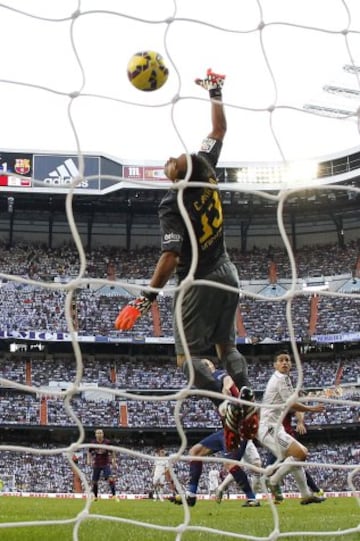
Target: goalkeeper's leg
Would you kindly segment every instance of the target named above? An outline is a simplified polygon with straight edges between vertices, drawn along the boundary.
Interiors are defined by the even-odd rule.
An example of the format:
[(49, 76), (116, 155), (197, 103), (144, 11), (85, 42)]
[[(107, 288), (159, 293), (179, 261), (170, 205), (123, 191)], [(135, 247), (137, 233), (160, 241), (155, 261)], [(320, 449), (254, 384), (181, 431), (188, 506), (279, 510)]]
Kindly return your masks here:
[[(236, 404), (230, 401), (226, 410), (224, 422), (226, 449), (229, 451), (236, 448), (240, 443), (241, 438), (252, 439), (256, 435), (258, 424), (258, 414), (255, 406)], [(219, 357), (224, 367), (239, 389), (239, 398), (248, 402), (253, 402), (255, 399), (253, 391), (250, 389), (249, 384), (247, 364), (245, 357), (240, 353), (234, 344), (228, 343), (215, 345)]]
[(216, 347), (219, 359), (220, 359), (224, 368), (234, 381), (239, 390), (244, 386), (249, 387), (248, 371), (247, 364), (245, 357), (240, 353), (234, 344), (217, 344)]

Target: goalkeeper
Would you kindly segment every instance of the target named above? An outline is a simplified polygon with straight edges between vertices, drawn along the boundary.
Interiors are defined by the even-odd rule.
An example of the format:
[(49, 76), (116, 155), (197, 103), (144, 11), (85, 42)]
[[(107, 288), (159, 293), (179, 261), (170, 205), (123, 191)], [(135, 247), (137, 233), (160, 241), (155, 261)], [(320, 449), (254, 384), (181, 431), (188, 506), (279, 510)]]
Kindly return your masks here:
[[(239, 279), (237, 271), (227, 252), (224, 237), (223, 209), (215, 171), (220, 154), (227, 126), (225, 112), (222, 100), (222, 89), (225, 77), (208, 70), (206, 78), (195, 80), (196, 84), (208, 91), (211, 103), (211, 114), (212, 130), (204, 140), (198, 153), (189, 155), (184, 153), (177, 157), (170, 157), (164, 165), (165, 175), (173, 184), (160, 203), (159, 212), (162, 252), (155, 269), (149, 287), (158, 290), (162, 289), (175, 272), (179, 285), (194, 271), (194, 281), (186, 289), (181, 304), (181, 320), (191, 359), (187, 358), (180, 334), (180, 326), (175, 314), (179, 291), (174, 296), (173, 317), (175, 344), (178, 365), (189, 379), (189, 361), (193, 365), (195, 376), (194, 383), (197, 388), (212, 391), (219, 391), (208, 367), (201, 360), (201, 355), (214, 345), (222, 366), (232, 378), (240, 391), (238, 404), (229, 401), (224, 422), (226, 449), (235, 449), (240, 443), (239, 431), (246, 433), (247, 418), (251, 418), (251, 427), (254, 423), (254, 407), (242, 401), (253, 402), (253, 394), (249, 386), (246, 360), (236, 347), (235, 318), (239, 300)], [(130, 330), (138, 318), (147, 313), (158, 293), (151, 289), (143, 292), (140, 297), (132, 301), (120, 311), (114, 326), (119, 330)], [(179, 187), (183, 189), (183, 200), (191, 225), (191, 230), (196, 240), (196, 254), (193, 249), (188, 229), (179, 207), (180, 194), (178, 182), (186, 179)], [(203, 182), (204, 186), (191, 187), (192, 181)], [(199, 279), (209, 281), (211, 285), (197, 284)], [(222, 400), (212, 399), (217, 407)], [(217, 286), (225, 286), (232, 289), (224, 289)], [(195, 260), (195, 268), (190, 267)]]

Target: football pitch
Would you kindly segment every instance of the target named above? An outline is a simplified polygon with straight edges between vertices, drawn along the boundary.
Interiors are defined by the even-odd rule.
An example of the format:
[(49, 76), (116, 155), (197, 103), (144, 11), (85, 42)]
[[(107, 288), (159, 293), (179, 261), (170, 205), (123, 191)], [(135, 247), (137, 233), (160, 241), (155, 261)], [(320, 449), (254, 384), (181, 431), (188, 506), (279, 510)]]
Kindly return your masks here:
[[(263, 502), (260, 508), (242, 508), (242, 500), (226, 500), (219, 504), (214, 501), (200, 500), (190, 511), (190, 518), (188, 523), (184, 507), (167, 502), (159, 502), (152, 500), (102, 500), (92, 503), (88, 514), (84, 512), (86, 500), (12, 497), (0, 497), (0, 541), (72, 541), (76, 539), (80, 541), (169, 541), (173, 540), (194, 541), (228, 541), (233, 539), (254, 540), (278, 539), (276, 519), (268, 502)], [(360, 509), (356, 498), (328, 498), (324, 503), (301, 506), (298, 500), (288, 499), (275, 509), (279, 519), (278, 527), (282, 535), (280, 539), (296, 541), (360, 541), (360, 531), (337, 535), (340, 531), (358, 527), (360, 522)], [(13, 522), (26, 522), (40, 520), (44, 525), (35, 525), (2, 527)], [(151, 523), (163, 529), (150, 528)], [(57, 521), (52, 526), (46, 521)], [(186, 524), (190, 529), (183, 531)], [(322, 532), (322, 535), (308, 532)], [(286, 531), (289, 535), (283, 536)]]

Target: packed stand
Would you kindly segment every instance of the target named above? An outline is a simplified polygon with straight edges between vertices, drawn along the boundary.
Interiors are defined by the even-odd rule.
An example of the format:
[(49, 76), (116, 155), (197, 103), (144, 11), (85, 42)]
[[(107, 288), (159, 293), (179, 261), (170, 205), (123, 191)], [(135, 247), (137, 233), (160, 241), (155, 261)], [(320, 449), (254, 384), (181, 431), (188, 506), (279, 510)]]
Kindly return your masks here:
[[(72, 394), (70, 404), (75, 414), (86, 427), (105, 423), (109, 426), (122, 426), (120, 409), (126, 403), (127, 427), (175, 427), (174, 412), (175, 402), (171, 395), (186, 386), (186, 379), (181, 370), (176, 367), (174, 359), (140, 355), (135, 357), (123, 356), (116, 358), (109, 356), (85, 356), (83, 362), (83, 375), (78, 393)], [(31, 385), (28, 392), (8, 387), (5, 380), (0, 395), (0, 419), (2, 424), (16, 424), (35, 425), (40, 423), (41, 403), (39, 389), (46, 398), (46, 424), (58, 426), (75, 425), (64, 404), (64, 395), (76, 378), (76, 361), (71, 355), (46, 359), (36, 356), (30, 361), (27, 355), (22, 356), (18, 354), (14, 357), (7, 356), (0, 359), (0, 376), (11, 383), (26, 384), (25, 365), (31, 365)], [(358, 408), (342, 401), (359, 400), (360, 389), (358, 380), (360, 357), (353, 353), (347, 357), (343, 355), (336, 357), (317, 356), (303, 358), (301, 362), (303, 382), (301, 387), (309, 392), (333, 387), (337, 376), (345, 391), (338, 401), (328, 404), (325, 413), (306, 415), (306, 424), (311, 425), (326, 425), (359, 422)], [(219, 427), (219, 416), (207, 398), (194, 396), (190, 389), (190, 396), (181, 404), (181, 418), (184, 428), (206, 427)], [(253, 383), (259, 401), (273, 369), (272, 359), (248, 357), (249, 378)], [(300, 375), (294, 362), (291, 377), (295, 385)], [(123, 392), (138, 394), (145, 393), (141, 399), (124, 398)], [(170, 395), (168, 399), (162, 399), (163, 393)]]
[[(4, 246), (0, 260), (2, 273), (48, 283), (49, 287), (39, 287), (3, 279), (0, 289), (1, 323), (0, 329), (9, 332), (31, 331), (69, 332), (65, 314), (65, 290), (50, 288), (55, 282), (64, 283), (77, 276), (79, 271), (79, 257), (75, 248), (68, 244), (51, 250), (41, 244), (18, 243), (10, 248)], [(246, 295), (247, 286), (257, 280), (262, 280), (265, 288), (269, 283), (269, 263), (276, 265), (278, 279), (289, 279), (291, 275), (288, 257), (284, 249), (270, 247), (266, 249), (253, 249), (244, 255), (232, 247), (230, 251), (239, 271), (245, 295), (241, 300), (240, 307), (247, 336), (254, 342), (269, 339), (281, 341), (290, 338), (285, 313), (285, 301), (276, 301), (270, 296), (268, 301), (256, 300)], [(152, 318), (150, 314), (141, 319), (132, 330), (125, 333), (114, 332), (114, 323), (120, 306), (129, 301), (109, 286), (99, 287), (79, 288), (75, 293), (77, 328), (79, 334), (126, 337), (130, 339), (140, 337), (154, 337), (155, 333)], [(146, 284), (157, 259), (159, 248), (152, 246), (133, 251), (110, 247), (97, 248), (86, 254), (87, 266), (84, 279), (98, 278), (116, 280), (116, 285), (134, 282)], [(296, 261), (298, 278), (305, 278), (316, 273), (328, 276), (353, 273), (359, 254), (359, 242), (349, 242), (345, 249), (341, 249), (335, 244), (300, 248), (296, 254)], [(340, 298), (320, 297), (319, 320), (316, 330), (317, 334), (357, 332), (356, 316), (359, 310), (359, 301), (354, 298)], [(296, 339), (303, 340), (309, 336), (310, 295), (302, 295), (293, 299), (292, 321)], [(171, 296), (158, 296), (158, 304), (161, 321), (160, 336), (172, 337)]]
[[(14, 477), (14, 487), (5, 485), (4, 489), (21, 492), (50, 493), (73, 493), (73, 472), (71, 462), (67, 459), (71, 456), (59, 451), (54, 447), (44, 445), (40, 447), (34, 447), (31, 453), (27, 451), (17, 452), (3, 449), (0, 455), (0, 479)], [(318, 485), (326, 492), (351, 491), (348, 479), (349, 470), (333, 469), (331, 465), (338, 465), (355, 466), (359, 463), (360, 453), (354, 441), (343, 441), (329, 444), (315, 443), (308, 446), (310, 459), (317, 465), (310, 470)], [(118, 494), (138, 494), (147, 496), (152, 487), (152, 479), (154, 463), (151, 459), (143, 458), (127, 453), (127, 450), (140, 452), (155, 457), (156, 449), (152, 447), (123, 447), (123, 443), (114, 441), (113, 443), (122, 447), (117, 454), (116, 485)], [(92, 468), (86, 464), (85, 451), (80, 449), (76, 454), (78, 459), (77, 465), (85, 473), (86, 479), (90, 484)], [(179, 460), (174, 465), (174, 470), (182, 484), (186, 484), (188, 473), (188, 462)], [(207, 475), (210, 465), (205, 463), (199, 487), (199, 494), (208, 494)], [(293, 479), (290, 475), (284, 479), (283, 492), (298, 492)], [(352, 479), (356, 490), (360, 490), (360, 479), (358, 474)], [(229, 493), (239, 493), (239, 489), (234, 482), (229, 488)], [(176, 447), (166, 447), (166, 455), (177, 453)], [(259, 448), (263, 464), (266, 464), (266, 450)], [(36, 454), (37, 449), (47, 452), (53, 448), (55, 454)], [(109, 493), (106, 485), (100, 488), (102, 493)], [(219, 461), (217, 466), (220, 471), (223, 467)], [(249, 476), (252, 471), (248, 470)]]

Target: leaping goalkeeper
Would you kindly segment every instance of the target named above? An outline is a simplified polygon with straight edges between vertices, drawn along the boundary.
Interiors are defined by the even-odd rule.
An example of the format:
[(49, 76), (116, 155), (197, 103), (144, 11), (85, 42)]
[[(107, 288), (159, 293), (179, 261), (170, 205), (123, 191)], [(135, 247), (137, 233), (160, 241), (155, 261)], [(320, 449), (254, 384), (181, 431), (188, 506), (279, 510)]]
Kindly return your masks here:
[[(210, 93), (212, 130), (203, 141), (199, 152), (189, 155), (184, 153), (177, 157), (170, 157), (165, 164), (164, 169), (166, 177), (175, 184), (184, 179), (190, 165), (189, 186), (184, 188), (183, 199), (191, 224), (192, 231), (196, 239), (198, 258), (194, 278), (211, 281), (213, 286), (198, 285), (196, 281), (186, 290), (181, 307), (182, 323), (195, 374), (194, 384), (201, 389), (218, 392), (218, 388), (208, 367), (201, 360), (201, 355), (215, 345), (220, 362), (240, 390), (238, 404), (229, 403), (224, 418), (225, 439), (228, 451), (237, 448), (240, 442), (240, 432), (250, 439), (255, 436), (257, 425), (257, 411), (250, 403), (255, 399), (249, 385), (246, 359), (236, 348), (235, 317), (239, 299), (239, 279), (237, 270), (227, 253), (224, 236), (223, 209), (215, 169), (218, 161), (227, 127), (225, 112), (222, 100), (222, 92), (225, 76), (214, 73), (209, 69), (204, 79), (196, 79), (195, 83)], [(152, 276), (149, 287), (159, 289), (163, 288), (175, 272), (179, 285), (188, 276), (193, 255), (189, 233), (178, 204), (178, 191), (174, 186), (166, 193), (159, 206), (159, 214), (161, 234), (161, 254)], [(138, 319), (149, 311), (158, 293), (147, 290), (121, 310), (114, 325), (117, 330), (130, 330)], [(189, 360), (185, 355), (175, 315), (175, 308), (179, 293), (174, 295), (173, 320), (177, 363), (189, 379)], [(204, 187), (190, 187), (193, 181), (207, 183)], [(221, 289), (216, 284), (222, 284), (233, 287), (233, 291)], [(212, 399), (217, 407), (222, 400)]]

